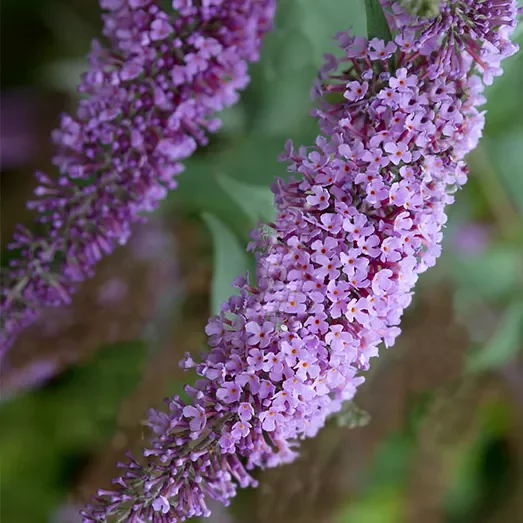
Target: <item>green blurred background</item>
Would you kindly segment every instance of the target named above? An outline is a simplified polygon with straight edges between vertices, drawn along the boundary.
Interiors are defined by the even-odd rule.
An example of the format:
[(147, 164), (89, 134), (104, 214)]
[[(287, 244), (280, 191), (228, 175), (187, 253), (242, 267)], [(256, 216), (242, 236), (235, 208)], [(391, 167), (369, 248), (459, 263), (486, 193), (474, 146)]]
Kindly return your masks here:
[[(76, 507), (99, 487), (108, 485), (126, 448), (139, 449), (147, 435), (142, 423), (148, 407), (161, 405), (162, 399), (194, 378), (181, 372), (176, 363), (186, 350), (196, 354), (205, 349), (203, 330), (208, 315), (231, 293), (230, 280), (253, 264), (244, 251), (252, 224), (273, 215), (269, 184), (286, 170), (276, 159), (288, 137), (302, 144), (312, 144), (317, 132), (310, 110), (309, 90), (324, 53), (334, 51), (331, 34), (352, 27), (356, 34), (366, 35), (364, 0), (280, 0), (275, 29), (266, 39), (261, 62), (251, 67), (252, 81), (239, 104), (223, 113), (224, 128), (188, 162), (179, 187), (148, 225), (139, 227), (132, 242), (102, 263), (94, 280), (85, 284), (69, 309), (46, 311), (40, 321), (21, 336), (1, 371), (2, 395), (0, 406), (1, 519), (2, 523), (79, 522)], [(259, 473), (260, 489), (242, 493), (229, 510), (217, 506), (209, 523), (403, 523), (511, 523), (523, 520), (523, 148), (523, 53), (506, 60), (505, 74), (488, 89), (487, 126), (481, 145), (469, 158), (471, 178), (449, 215), (444, 254), (437, 268), (422, 276), (413, 306), (405, 314), (404, 333), (396, 347), (381, 355), (357, 397), (357, 404), (371, 415), (370, 424), (360, 428), (329, 426), (314, 440), (304, 444), (302, 458), (291, 466)], [(74, 107), (78, 77), (85, 68), (90, 39), (100, 34), (99, 9), (95, 0), (3, 0), (1, 16), (2, 55), (1, 102), (2, 264), (9, 258), (5, 249), (16, 223), (30, 220), (23, 206), (34, 186), (33, 169), (51, 169), (50, 131), (56, 126), (60, 112)], [(516, 38), (523, 44), (521, 27)]]

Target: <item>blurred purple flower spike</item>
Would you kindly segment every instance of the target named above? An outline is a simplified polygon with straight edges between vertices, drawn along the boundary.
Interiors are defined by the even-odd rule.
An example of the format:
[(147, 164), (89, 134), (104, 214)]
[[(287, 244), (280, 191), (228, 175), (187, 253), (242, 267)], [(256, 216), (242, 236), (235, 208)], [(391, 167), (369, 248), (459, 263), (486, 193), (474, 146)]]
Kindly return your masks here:
[(67, 304), (79, 283), (92, 275), (96, 263), (126, 241), (131, 233), (131, 224), (142, 219), (143, 213), (154, 211), (170, 189), (177, 187), (175, 178), (183, 169), (182, 160), (190, 156), (198, 146), (208, 144), (207, 133), (215, 132), (220, 125), (216, 112), (238, 101), (238, 92), (248, 85), (247, 62), (258, 60), (263, 35), (271, 28), (276, 0), (206, 0), (197, 4), (183, 0), (173, 0), (173, 13), (169, 14), (161, 8), (159, 0), (102, 0), (102, 6), (109, 11), (104, 16), (104, 33), (110, 45), (106, 48), (95, 40), (89, 57), (90, 67), (78, 89), (83, 95), (75, 116), (63, 115), (60, 127), (52, 135), (59, 151), (53, 160), (61, 175), (54, 179), (43, 173), (36, 173), (39, 184), (30, 207), (36, 211), (40, 233), (34, 233), (20, 225), (9, 248), (19, 250), (19, 256), (9, 261), (10, 268), (2, 272), (0, 359), (14, 341), (18, 333), (35, 319), (43, 307)]

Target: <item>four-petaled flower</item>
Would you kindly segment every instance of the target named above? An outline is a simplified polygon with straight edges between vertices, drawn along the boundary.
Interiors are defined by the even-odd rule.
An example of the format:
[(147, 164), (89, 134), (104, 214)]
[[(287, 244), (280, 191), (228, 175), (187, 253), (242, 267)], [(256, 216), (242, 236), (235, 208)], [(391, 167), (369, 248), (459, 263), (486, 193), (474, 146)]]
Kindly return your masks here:
[(275, 431), (277, 424), (281, 422), (285, 419), (278, 407), (273, 406), (267, 411), (262, 412), (260, 415), (260, 420), (262, 423), (262, 428), (269, 432)]
[(347, 100), (352, 101), (358, 101), (362, 99), (366, 94), (368, 90), (368, 82), (361, 82), (353, 81), (346, 84), (346, 89), (343, 95)]
[(412, 155), (408, 147), (405, 143), (401, 143), (387, 142), (384, 146), (385, 152), (389, 153), (389, 157), (392, 163), (397, 165), (401, 162), (408, 163), (412, 160)]
[(189, 405), (183, 408), (183, 413), (184, 417), (191, 419), (190, 423), (190, 427), (191, 431), (196, 432), (200, 432), (205, 427), (206, 423), (206, 415), (205, 410), (199, 405), (195, 406)]
[(217, 390), (216, 394), (217, 398), (226, 403), (231, 403), (236, 402), (240, 399), (241, 393), (241, 389), (239, 385), (234, 382), (225, 382), (221, 388)]
[(321, 210), (325, 209), (329, 207), (329, 203), (330, 195), (328, 191), (324, 188), (320, 186), (315, 186), (311, 189), (314, 194), (307, 197), (307, 201), (311, 206), (316, 207)]
[(245, 329), (250, 335), (248, 339), (249, 344), (254, 345), (258, 345), (262, 348), (267, 347), (270, 343), (270, 334), (274, 331), (274, 327), (273, 323), (266, 321), (260, 326), (260, 324), (256, 322), (251, 321), (245, 325)]

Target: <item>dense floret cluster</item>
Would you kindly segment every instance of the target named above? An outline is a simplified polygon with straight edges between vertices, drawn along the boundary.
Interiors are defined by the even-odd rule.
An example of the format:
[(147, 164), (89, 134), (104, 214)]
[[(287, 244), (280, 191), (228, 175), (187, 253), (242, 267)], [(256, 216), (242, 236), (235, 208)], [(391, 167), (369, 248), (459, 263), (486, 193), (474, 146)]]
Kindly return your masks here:
[(502, 74), (501, 61), (517, 52), (518, 46), (511, 41), (510, 37), (517, 23), (518, 14), (522, 12), (515, 0), (444, 0), (440, 2), (439, 15), (432, 18), (413, 17), (404, 11), (400, 4), (394, 0), (380, 0), (389, 18), (391, 26), (405, 31), (417, 51), (422, 55), (431, 57), (431, 63), (427, 71), (428, 76), (433, 79), (440, 75), (455, 80), (467, 75), (471, 67), (471, 63), (475, 62), (476, 72), (482, 75), (484, 81), (487, 85), (492, 83), (494, 77)]

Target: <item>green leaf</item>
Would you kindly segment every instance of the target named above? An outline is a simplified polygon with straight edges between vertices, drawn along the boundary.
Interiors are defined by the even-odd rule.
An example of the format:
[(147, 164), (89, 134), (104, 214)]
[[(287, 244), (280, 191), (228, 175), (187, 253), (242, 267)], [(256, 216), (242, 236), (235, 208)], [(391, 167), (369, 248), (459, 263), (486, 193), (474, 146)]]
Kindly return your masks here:
[(404, 496), (400, 486), (392, 486), (372, 488), (356, 499), (344, 510), (343, 509), (336, 519), (336, 523), (398, 523), (405, 521), (404, 506)]
[(465, 256), (455, 257), (450, 268), (451, 275), (457, 286), (457, 295), (458, 305), (468, 306), (472, 302), (479, 300), (491, 301), (500, 299), (514, 291), (518, 281), (521, 256), (520, 247), (499, 243), (495, 243), (479, 256)]
[(178, 188), (168, 194), (166, 201), (160, 208), (160, 212), (167, 214), (173, 211), (187, 215), (200, 216), (202, 212), (209, 212), (215, 215), (237, 235), (246, 241), (248, 237), (248, 228), (244, 226), (247, 221), (241, 210), (217, 182), (217, 174), (222, 171), (221, 163), (223, 155), (221, 151), (217, 151), (213, 155), (213, 162), (209, 161), (209, 157), (200, 153), (189, 159), (186, 163), (186, 174), (180, 177)]
[(482, 432), (478, 432), (466, 446), (464, 446), (462, 452), (456, 453), (454, 465), (450, 471), (445, 496), (445, 505), (452, 516), (454, 521), (464, 521), (471, 512), (481, 498), (481, 479), (480, 472), (482, 464), (482, 452), (489, 438), (488, 433)]
[(523, 140), (523, 127), (520, 129), (515, 129), (496, 138), (486, 138), (482, 144), (486, 151), (493, 167), (508, 197), (518, 206), (519, 210), (523, 213), (523, 171), (523, 158), (521, 151)]
[(366, 32), (366, 21), (365, 10), (362, 2), (352, 0), (328, 2), (321, 2), (317, 0), (297, 0), (303, 12), (303, 20), (301, 27), (303, 32), (310, 40), (314, 48), (313, 62), (316, 67), (323, 62), (323, 56), (325, 52), (333, 52), (336, 48), (333, 38), (336, 32), (350, 30), (351, 34), (365, 36)]
[(276, 212), (273, 201), (273, 194), (269, 187), (245, 183), (236, 179), (220, 173), (217, 178), (219, 184), (229, 195), (245, 213), (251, 219), (251, 228), (260, 221), (267, 222), (273, 222), (276, 216)]
[(373, 463), (368, 472), (368, 484), (378, 487), (398, 486), (408, 478), (409, 467), (414, 449), (413, 441), (414, 437), (405, 433), (395, 432), (382, 441), (376, 451)]
[[(311, 105), (310, 91), (319, 68), (324, 61), (323, 55), (327, 52), (337, 53), (337, 49), (332, 37), (336, 32), (350, 29), (353, 34), (366, 35), (364, 5), (361, 1), (321, 2), (317, 0), (286, 0), (278, 6), (275, 30), (268, 34), (264, 42), (261, 61), (250, 68), (252, 83), (242, 97), (242, 102), (245, 106), (251, 129), (265, 133), (282, 133), (285, 137), (283, 143), (288, 138), (292, 138), (301, 143), (312, 143), (318, 132), (316, 123), (309, 115)], [(305, 124), (307, 133), (303, 128)]]
[(222, 153), (219, 158), (215, 158), (217, 176), (224, 172), (232, 178), (253, 185), (263, 185), (268, 187), (275, 181), (275, 177), (285, 176), (286, 170), (286, 165), (278, 161), (278, 156), (284, 149), (284, 145), (288, 136), (267, 134), (257, 132), (253, 132), (236, 139), (230, 148)]
[[(223, 172), (229, 178), (258, 188), (265, 187), (268, 195), (270, 184), (274, 182), (275, 177), (284, 177), (286, 173), (285, 165), (279, 162), (277, 158), (283, 149), (288, 135), (274, 136), (257, 132), (253, 133), (234, 135), (234, 140), (219, 142), (216, 147), (210, 146), (186, 162), (187, 169), (185, 175), (180, 177), (178, 188), (169, 194), (160, 211), (166, 213), (174, 209), (178, 212), (200, 216), (202, 212), (208, 212), (214, 215), (221, 221), (243, 242), (249, 241), (249, 232), (254, 223), (251, 216), (245, 212), (245, 205), (239, 205), (239, 201), (223, 182)], [(263, 218), (273, 216), (266, 211)], [(259, 193), (255, 198), (260, 201)], [(312, 119), (308, 117), (309, 122), (314, 123)], [(267, 197), (262, 200), (269, 203)]]
[[(485, 91), (487, 102), (486, 106), (487, 114), (485, 130), (487, 137), (498, 136), (503, 137), (513, 130), (521, 132), (523, 128), (523, 108), (520, 102), (520, 98), (517, 94), (523, 90), (523, 53), (519, 52), (507, 59), (502, 61), (503, 75), (497, 78)], [(521, 47), (523, 44), (523, 24), (518, 24), (520, 30), (518, 36), (513, 35), (512, 40)]]
[(467, 370), (473, 372), (478, 372), (499, 367), (511, 360), (523, 346), (523, 299), (512, 303), (507, 309), (499, 327), (488, 343), (478, 352), (472, 355), (467, 365)]
[(367, 35), (368, 39), (379, 38), (387, 42), (393, 40), (392, 35), (384, 13), (379, 1), (380, 0), (365, 0), (367, 24)]
[(84, 59), (72, 58), (52, 62), (46, 65), (41, 72), (43, 76), (42, 81), (46, 87), (66, 92), (73, 97), (78, 97), (78, 86), (81, 80), (82, 74), (86, 71), (88, 67)]
[(239, 294), (239, 291), (231, 286), (231, 283), (234, 278), (247, 272), (250, 268), (247, 256), (234, 233), (214, 215), (209, 213), (203, 213), (202, 217), (212, 234), (214, 246), (214, 271), (212, 284), (211, 305), (211, 309), (214, 314), (219, 313), (221, 304), (233, 294)]
[(300, 28), (295, 29), (291, 29), (283, 34), (280, 34), (278, 39), (275, 43), (275, 47), (279, 51), (273, 53), (272, 62), (275, 74), (279, 77), (282, 75), (291, 75), (300, 69), (311, 65), (314, 50), (314, 46), (309, 36), (304, 33)]

